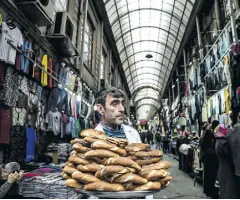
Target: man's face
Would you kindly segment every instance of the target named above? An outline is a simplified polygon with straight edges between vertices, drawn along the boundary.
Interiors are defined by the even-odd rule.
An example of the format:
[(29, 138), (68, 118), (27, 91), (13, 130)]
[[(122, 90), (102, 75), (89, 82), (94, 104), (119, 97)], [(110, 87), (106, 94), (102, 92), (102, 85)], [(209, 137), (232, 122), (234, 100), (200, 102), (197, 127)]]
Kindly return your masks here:
[(124, 116), (124, 98), (120, 97), (121, 98), (116, 98), (110, 95), (107, 95), (106, 100), (105, 107), (104, 107), (101, 105), (97, 106), (99, 107), (100, 114), (101, 113), (103, 118), (103, 122), (106, 121), (106, 123), (114, 125), (119, 125), (123, 124)]
[(3, 180), (7, 180), (8, 176), (8, 173), (7, 172), (3, 167), (1, 177)]

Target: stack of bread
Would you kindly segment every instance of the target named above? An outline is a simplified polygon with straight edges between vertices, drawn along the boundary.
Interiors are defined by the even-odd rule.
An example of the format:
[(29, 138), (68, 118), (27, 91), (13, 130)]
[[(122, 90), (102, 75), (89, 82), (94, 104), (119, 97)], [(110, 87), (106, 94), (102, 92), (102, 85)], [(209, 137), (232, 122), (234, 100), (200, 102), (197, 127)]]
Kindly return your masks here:
[(159, 150), (151, 150), (148, 144), (138, 143), (133, 143), (129, 144), (126, 140), (107, 137), (103, 132), (92, 129), (88, 129), (81, 132), (82, 139), (77, 138), (71, 142), (72, 146), (72, 151), (70, 156), (64, 167), (62, 174), (63, 178), (67, 179), (65, 185), (69, 187), (83, 189), (89, 191), (109, 191), (113, 192), (124, 191), (134, 191), (157, 190), (161, 188), (167, 187), (172, 179), (169, 170), (171, 163), (162, 160), (163, 153)]

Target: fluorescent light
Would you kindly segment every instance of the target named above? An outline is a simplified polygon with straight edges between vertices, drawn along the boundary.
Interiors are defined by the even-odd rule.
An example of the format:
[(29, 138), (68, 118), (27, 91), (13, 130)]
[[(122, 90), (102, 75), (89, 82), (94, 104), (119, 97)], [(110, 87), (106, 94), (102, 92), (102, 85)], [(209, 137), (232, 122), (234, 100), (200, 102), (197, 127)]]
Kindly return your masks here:
[(174, 85), (171, 87), (174, 88), (176, 86)]
[(176, 81), (177, 82), (180, 80), (177, 78)]

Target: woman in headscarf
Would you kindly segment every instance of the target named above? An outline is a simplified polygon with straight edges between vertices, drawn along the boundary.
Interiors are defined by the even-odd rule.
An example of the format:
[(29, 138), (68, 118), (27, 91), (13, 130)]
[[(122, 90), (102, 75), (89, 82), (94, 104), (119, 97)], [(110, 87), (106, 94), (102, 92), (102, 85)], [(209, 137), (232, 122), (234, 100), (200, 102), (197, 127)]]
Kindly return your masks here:
[(20, 166), (18, 163), (14, 162), (10, 162), (4, 166), (0, 166), (0, 186), (1, 184), (0, 191), (0, 199), (4, 198), (5, 199), (12, 199), (21, 198), (21, 196), (19, 194), (19, 186), (18, 182), (22, 177), (23, 174), (20, 171)]

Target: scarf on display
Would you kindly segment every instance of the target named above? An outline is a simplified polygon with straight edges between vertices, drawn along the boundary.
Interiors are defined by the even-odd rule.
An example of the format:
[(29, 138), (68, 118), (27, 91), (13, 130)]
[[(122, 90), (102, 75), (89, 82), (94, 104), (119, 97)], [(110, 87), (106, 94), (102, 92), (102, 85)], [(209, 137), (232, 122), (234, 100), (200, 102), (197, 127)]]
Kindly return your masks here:
[(109, 127), (101, 122), (101, 124), (103, 128), (103, 130), (108, 137), (119, 138), (125, 139), (126, 137), (125, 132), (124, 134), (123, 126), (120, 126), (119, 130), (115, 130)]
[(224, 138), (222, 137), (226, 138), (228, 134), (229, 130), (224, 124), (222, 124), (218, 125), (214, 130), (214, 133), (215, 137), (220, 138)]

